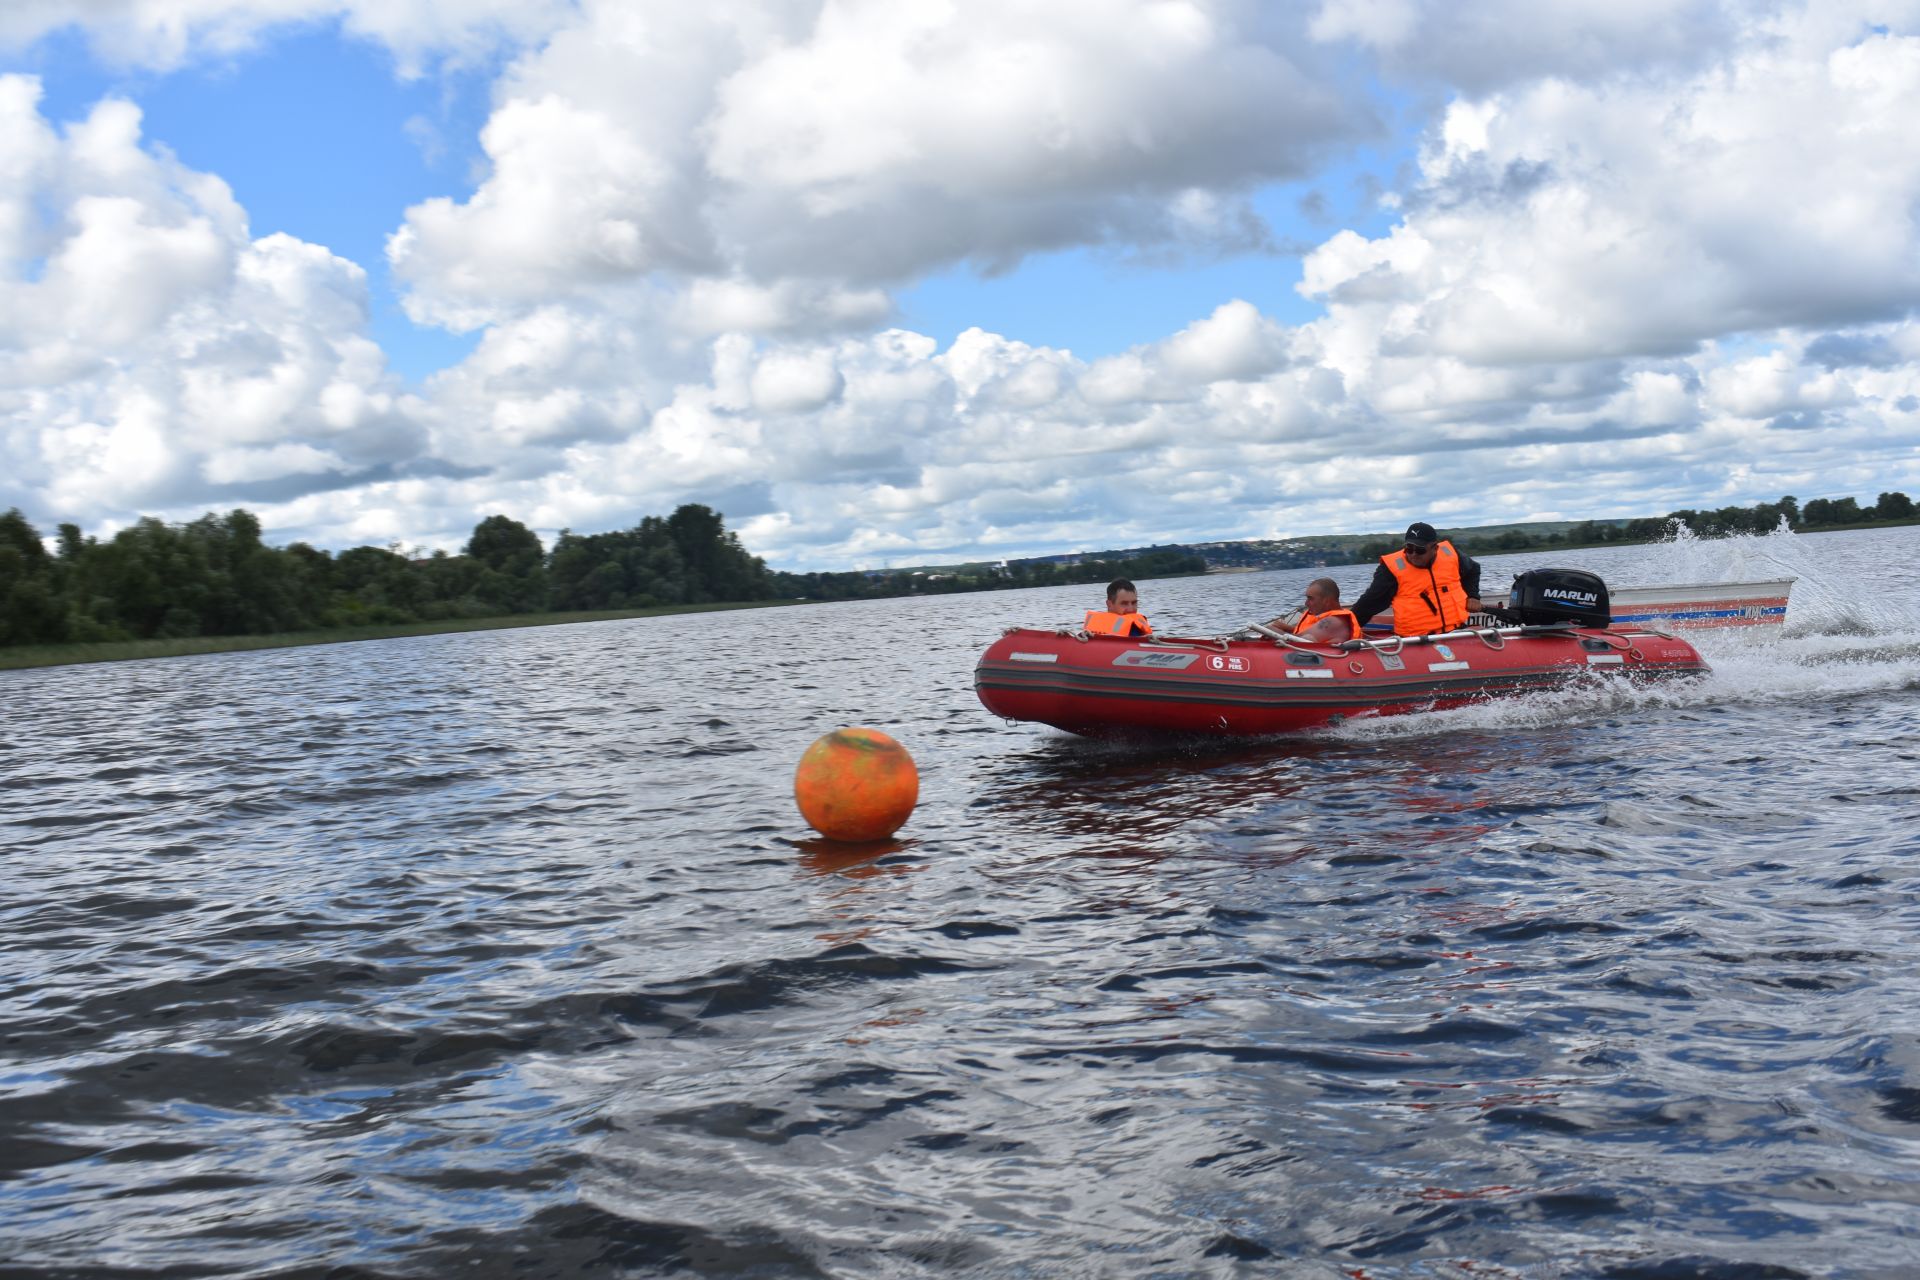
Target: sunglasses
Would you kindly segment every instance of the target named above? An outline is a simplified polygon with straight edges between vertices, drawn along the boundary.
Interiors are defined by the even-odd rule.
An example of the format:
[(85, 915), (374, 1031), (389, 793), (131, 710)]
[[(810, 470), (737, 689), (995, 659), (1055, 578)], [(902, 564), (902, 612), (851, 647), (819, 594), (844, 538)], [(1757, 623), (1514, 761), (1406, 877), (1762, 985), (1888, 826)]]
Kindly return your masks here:
[(1407, 553), (1412, 554), (1430, 551), (1434, 550), (1437, 544), (1420, 544), (1408, 543), (1403, 545), (1403, 550)]

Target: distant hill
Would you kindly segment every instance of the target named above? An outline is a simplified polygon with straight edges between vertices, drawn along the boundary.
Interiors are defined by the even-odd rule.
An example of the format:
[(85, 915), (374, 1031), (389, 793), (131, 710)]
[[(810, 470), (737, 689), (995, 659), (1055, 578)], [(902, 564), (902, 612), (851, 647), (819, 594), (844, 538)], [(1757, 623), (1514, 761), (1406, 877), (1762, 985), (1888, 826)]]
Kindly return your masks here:
[[(1210, 541), (1109, 549), (1007, 559), (1006, 567), (1073, 566), (1088, 561), (1135, 560), (1168, 553), (1197, 555), (1205, 560), (1209, 572), (1322, 567), (1366, 563), (1400, 543), (1399, 531), (1304, 536), (1279, 540)], [(1518, 550), (1565, 541), (1570, 531), (1614, 532), (1630, 523), (1629, 519), (1592, 521), (1548, 521), (1441, 529), (1442, 536), (1452, 539), (1468, 554)], [(989, 568), (984, 561), (961, 564), (917, 566), (893, 572), (967, 574)]]
[[(1396, 531), (1306, 536), (1288, 539), (1205, 542), (1191, 544), (1191, 549), (1207, 560), (1210, 570), (1328, 567), (1369, 562), (1399, 544), (1402, 534)], [(1515, 550), (1562, 541), (1574, 530), (1619, 529), (1631, 522), (1624, 519), (1593, 521), (1546, 521), (1439, 529), (1440, 533), (1469, 553)]]
[[(1853, 497), (1811, 499), (1803, 507), (1793, 495), (1744, 507), (1732, 505), (1710, 510), (1678, 509), (1661, 516), (1515, 523), (1438, 529), (1464, 552), (1477, 556), (1516, 552), (1646, 543), (1669, 537), (1677, 522), (1701, 537), (1766, 534), (1779, 528), (1819, 531), (1920, 523), (1920, 505), (1900, 491), (1882, 492), (1870, 507)], [(1090, 581), (1096, 564), (1135, 563), (1127, 572), (1151, 577), (1141, 565), (1156, 567), (1198, 557), (1209, 572), (1326, 567), (1366, 563), (1400, 545), (1402, 534), (1389, 532), (1305, 536), (1273, 540), (1209, 541), (1066, 553), (1002, 561), (888, 570), (889, 575), (963, 577), (977, 590), (994, 585), (1042, 585), (1056, 580)]]

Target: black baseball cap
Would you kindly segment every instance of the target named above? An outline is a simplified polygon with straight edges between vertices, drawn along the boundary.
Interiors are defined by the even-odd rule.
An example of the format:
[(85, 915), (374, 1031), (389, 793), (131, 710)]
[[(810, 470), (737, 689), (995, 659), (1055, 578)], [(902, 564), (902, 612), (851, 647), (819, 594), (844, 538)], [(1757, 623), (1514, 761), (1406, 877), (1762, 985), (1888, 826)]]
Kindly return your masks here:
[(1439, 539), (1433, 526), (1425, 522), (1414, 522), (1408, 526), (1403, 540), (1406, 545), (1434, 545)]

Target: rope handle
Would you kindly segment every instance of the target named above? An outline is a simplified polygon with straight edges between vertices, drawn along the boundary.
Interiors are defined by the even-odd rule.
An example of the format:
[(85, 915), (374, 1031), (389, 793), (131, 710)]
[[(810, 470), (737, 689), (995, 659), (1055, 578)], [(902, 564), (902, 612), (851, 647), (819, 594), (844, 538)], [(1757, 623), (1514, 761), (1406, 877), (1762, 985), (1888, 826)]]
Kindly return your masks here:
[(1173, 647), (1209, 646), (1223, 652), (1227, 650), (1231, 637), (1225, 636), (1194, 636), (1162, 635), (1157, 633), (1143, 638), (1143, 643)]
[(1262, 623), (1255, 622), (1247, 625), (1243, 630), (1254, 632), (1281, 646), (1304, 650), (1311, 650), (1322, 646), (1297, 636), (1279, 631)]

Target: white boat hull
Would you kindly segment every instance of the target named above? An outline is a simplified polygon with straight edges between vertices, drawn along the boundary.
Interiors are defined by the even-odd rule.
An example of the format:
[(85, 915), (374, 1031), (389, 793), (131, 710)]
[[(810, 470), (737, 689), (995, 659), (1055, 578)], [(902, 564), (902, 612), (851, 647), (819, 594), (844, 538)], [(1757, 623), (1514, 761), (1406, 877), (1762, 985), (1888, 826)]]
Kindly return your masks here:
[(1625, 588), (1610, 593), (1614, 623), (1689, 629), (1703, 629), (1784, 624), (1793, 578), (1771, 582)]

